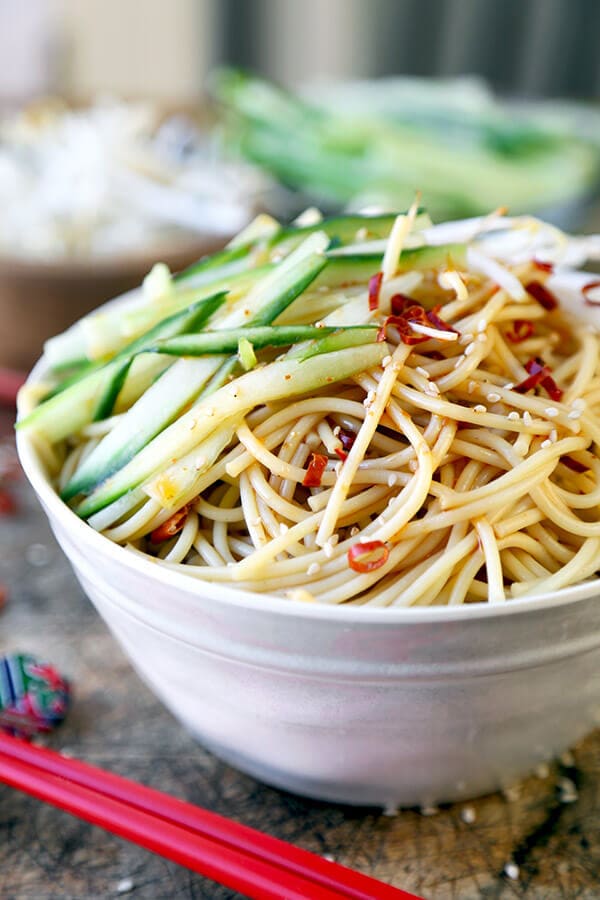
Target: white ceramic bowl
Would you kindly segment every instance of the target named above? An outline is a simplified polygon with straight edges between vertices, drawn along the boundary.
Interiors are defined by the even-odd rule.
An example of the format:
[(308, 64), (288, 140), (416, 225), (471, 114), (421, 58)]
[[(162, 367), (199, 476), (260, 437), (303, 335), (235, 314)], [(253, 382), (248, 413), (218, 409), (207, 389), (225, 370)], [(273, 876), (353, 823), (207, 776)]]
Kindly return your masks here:
[[(600, 580), (528, 600), (513, 600), (500, 607), (486, 605), (405, 609), (333, 608), (258, 595), (169, 572), (151, 559), (138, 557), (93, 531), (58, 499), (30, 440), (21, 434), (17, 443), (23, 467), (82, 586), (145, 681), (170, 710), (206, 746), (233, 765), (270, 784), (312, 797), (355, 804), (423, 805), (473, 797), (507, 785), (532, 770), (540, 762), (561, 753), (600, 721)], [(575, 292), (562, 290), (563, 303), (575, 303)], [(30, 380), (43, 375), (39, 363)]]

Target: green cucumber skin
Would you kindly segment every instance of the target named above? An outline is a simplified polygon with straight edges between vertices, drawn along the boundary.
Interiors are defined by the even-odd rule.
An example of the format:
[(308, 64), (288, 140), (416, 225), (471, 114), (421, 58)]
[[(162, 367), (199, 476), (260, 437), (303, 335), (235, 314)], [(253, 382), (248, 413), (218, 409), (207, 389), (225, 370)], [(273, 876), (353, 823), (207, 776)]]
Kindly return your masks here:
[[(381, 269), (383, 254), (328, 255), (328, 264), (315, 283), (315, 287), (326, 286), (345, 286), (364, 283), (366, 287), (370, 277)], [(445, 244), (443, 245), (425, 245), (414, 248), (407, 248), (401, 252), (396, 270), (400, 273), (411, 270), (424, 270), (445, 266), (462, 268), (466, 265), (466, 244)]]
[(134, 359), (131, 355), (116, 370), (103, 389), (94, 412), (92, 421), (96, 422), (107, 418), (112, 415), (117, 398), (124, 384)]
[(196, 446), (225, 420), (252, 409), (258, 402), (263, 403), (312, 391), (378, 365), (389, 352), (388, 344), (381, 342), (316, 356), (306, 360), (284, 359), (246, 373), (223, 387), (196, 405), (144, 447), (127, 465), (105, 481), (75, 510), (84, 519), (97, 512), (152, 476), (170, 460), (182, 457)]
[(375, 339), (378, 331), (377, 327), (361, 326), (350, 326), (341, 330), (335, 327), (309, 326), (250, 326), (239, 329), (224, 329), (200, 334), (184, 335), (159, 342), (147, 350), (177, 356), (199, 356), (207, 354), (236, 353), (240, 339), (247, 339), (256, 350), (271, 347), (289, 346), (300, 341), (321, 339), (336, 332), (342, 336), (352, 332), (357, 332), (357, 343), (363, 343)]

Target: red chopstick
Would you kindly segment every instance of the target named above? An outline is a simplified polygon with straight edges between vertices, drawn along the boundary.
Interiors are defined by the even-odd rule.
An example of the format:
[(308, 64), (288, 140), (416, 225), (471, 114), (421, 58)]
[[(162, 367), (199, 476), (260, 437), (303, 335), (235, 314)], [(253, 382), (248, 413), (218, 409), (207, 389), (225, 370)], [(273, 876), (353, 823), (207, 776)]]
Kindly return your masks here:
[(26, 377), (23, 373), (9, 369), (0, 367), (0, 403), (7, 405), (16, 405), (16, 399), (18, 391), (24, 382)]
[(421, 900), (415, 896), (245, 826), (114, 774), (0, 733), (0, 781), (54, 805), (257, 900), (307, 900), (350, 900)]

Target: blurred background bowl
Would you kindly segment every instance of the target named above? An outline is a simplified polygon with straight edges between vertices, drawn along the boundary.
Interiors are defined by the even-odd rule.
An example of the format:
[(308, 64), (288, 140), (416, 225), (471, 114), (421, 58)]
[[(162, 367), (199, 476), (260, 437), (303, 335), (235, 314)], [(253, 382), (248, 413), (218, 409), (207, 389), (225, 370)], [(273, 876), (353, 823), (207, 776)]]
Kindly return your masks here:
[(181, 270), (202, 256), (220, 249), (226, 241), (224, 237), (207, 235), (181, 241), (176, 244), (150, 248), (145, 252), (98, 259), (63, 259), (55, 261), (42, 261), (0, 256), (0, 366), (28, 371), (40, 355), (44, 341), (51, 336), (62, 331), (74, 322), (107, 300), (138, 286), (156, 261), (164, 261), (174, 271)]

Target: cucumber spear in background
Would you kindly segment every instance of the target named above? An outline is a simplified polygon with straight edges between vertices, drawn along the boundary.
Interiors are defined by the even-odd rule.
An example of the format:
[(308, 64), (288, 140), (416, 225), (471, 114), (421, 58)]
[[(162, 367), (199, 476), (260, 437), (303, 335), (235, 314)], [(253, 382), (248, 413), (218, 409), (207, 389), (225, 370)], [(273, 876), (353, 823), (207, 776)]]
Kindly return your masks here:
[(395, 79), (315, 87), (303, 98), (265, 80), (227, 68), (213, 74), (213, 93), (223, 113), (226, 139), (239, 154), (263, 167), (288, 187), (306, 194), (315, 201), (335, 206), (380, 203), (386, 208), (401, 208), (410, 202), (416, 189), (421, 190), (425, 206), (435, 220), (482, 214), (498, 206), (507, 206), (512, 213), (541, 211), (552, 220), (552, 211), (589, 195), (598, 182), (600, 167), (599, 147), (541, 119), (538, 125), (533, 107), (519, 115), (493, 98), (481, 84), (464, 79), (453, 82), (439, 82), (416, 79)]

